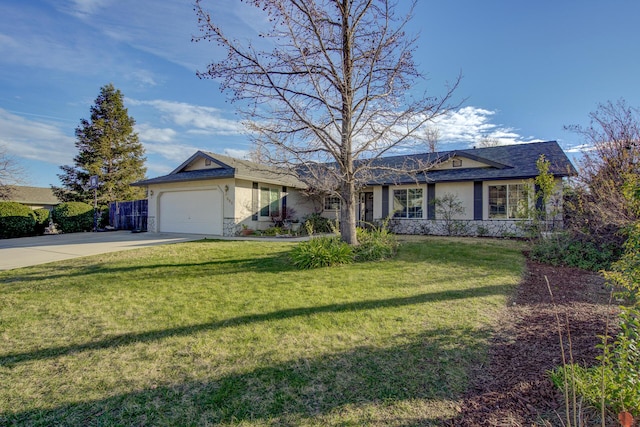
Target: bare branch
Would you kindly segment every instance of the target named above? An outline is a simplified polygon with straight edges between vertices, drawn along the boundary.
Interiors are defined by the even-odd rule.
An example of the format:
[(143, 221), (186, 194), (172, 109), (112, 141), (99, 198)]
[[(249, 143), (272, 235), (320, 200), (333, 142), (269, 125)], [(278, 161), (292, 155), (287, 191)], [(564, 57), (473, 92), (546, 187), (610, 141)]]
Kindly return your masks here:
[(12, 192), (11, 185), (19, 185), (25, 183), (25, 171), (15, 158), (8, 154), (8, 152), (5, 146), (0, 145), (0, 200), (6, 200), (11, 198)]
[(341, 213), (341, 232), (346, 242), (355, 243), (355, 215), (356, 191), (384, 173), (391, 176), (391, 169), (399, 176), (422, 174), (429, 165), (415, 159), (411, 165), (399, 164), (394, 168), (383, 166), (376, 159), (423, 140), (427, 123), (450, 110), (450, 102), (461, 77), (440, 97), (423, 96), (413, 99), (410, 93), (422, 75), (416, 68), (413, 57), (417, 39), (404, 33), (417, 2), (412, 1), (405, 16), (397, 16), (398, 3), (394, 0), (335, 0), (313, 1), (291, 0), (246, 0), (246, 4), (260, 9), (269, 17), (272, 27), (263, 37), (272, 48), (257, 50), (250, 44), (229, 38), (202, 5), (206, 0), (196, 0), (195, 8), (201, 33), (194, 41), (210, 40), (227, 51), (226, 57), (211, 63), (198, 77), (219, 80), (222, 91), (228, 91), (244, 117), (261, 159), (269, 164), (287, 168), (293, 174), (305, 171), (301, 178), (309, 180), (308, 186), (339, 194), (344, 201)]

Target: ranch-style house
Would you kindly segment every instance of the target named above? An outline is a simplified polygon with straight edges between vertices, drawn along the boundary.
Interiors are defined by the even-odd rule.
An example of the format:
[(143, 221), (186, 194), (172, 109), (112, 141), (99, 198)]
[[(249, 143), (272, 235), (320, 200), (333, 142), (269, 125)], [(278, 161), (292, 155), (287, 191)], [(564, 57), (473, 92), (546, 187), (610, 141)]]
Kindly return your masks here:
[[(380, 165), (399, 165), (406, 161), (428, 165), (420, 174), (405, 174), (400, 171), (391, 175), (374, 175), (359, 194), (358, 221), (364, 224), (375, 224), (387, 219), (393, 231), (402, 234), (447, 234), (501, 236), (521, 235), (528, 220), (526, 206), (535, 205), (547, 213), (547, 219), (556, 226), (562, 223), (562, 189), (565, 178), (576, 174), (576, 170), (556, 141), (467, 149), (383, 158), (376, 161)], [(321, 199), (307, 196), (307, 186), (303, 180), (252, 162), (199, 150), (167, 175), (141, 181), (133, 184), (146, 188), (148, 200), (148, 232), (176, 232), (226, 236), (238, 235), (243, 228), (263, 230), (273, 225), (274, 220), (288, 210), (296, 215), (290, 220), (300, 220), (314, 212), (335, 219), (341, 205), (339, 197), (327, 196)], [(539, 173), (536, 164), (541, 155), (547, 160), (556, 183), (554, 195), (544, 207), (533, 199), (536, 189), (532, 181)]]

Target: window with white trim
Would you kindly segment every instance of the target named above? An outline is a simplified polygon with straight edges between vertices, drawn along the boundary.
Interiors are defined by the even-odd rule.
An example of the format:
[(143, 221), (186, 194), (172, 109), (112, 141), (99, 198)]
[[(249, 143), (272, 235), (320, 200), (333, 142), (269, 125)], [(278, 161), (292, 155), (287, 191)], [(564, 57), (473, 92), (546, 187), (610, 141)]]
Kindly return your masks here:
[(341, 206), (341, 200), (339, 197), (335, 196), (326, 196), (324, 199), (324, 210), (340, 210)]
[(276, 187), (260, 186), (260, 209), (259, 214), (261, 218), (270, 218), (273, 216), (278, 216), (280, 212), (280, 188)]
[(526, 191), (525, 184), (505, 184), (503, 185), (492, 185), (488, 186), (489, 194), (488, 200), (489, 204), (489, 219), (515, 219), (522, 218), (526, 215), (528, 203), (528, 192)]
[(393, 190), (393, 218), (423, 218), (423, 189), (419, 188), (415, 188), (411, 189), (397, 189)]

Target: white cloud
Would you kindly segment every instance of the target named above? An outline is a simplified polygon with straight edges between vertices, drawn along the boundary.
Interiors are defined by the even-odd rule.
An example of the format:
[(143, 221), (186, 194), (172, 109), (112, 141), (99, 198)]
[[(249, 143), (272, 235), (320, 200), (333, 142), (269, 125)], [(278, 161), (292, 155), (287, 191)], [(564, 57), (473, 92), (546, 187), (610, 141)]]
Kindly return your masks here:
[(137, 83), (139, 87), (145, 87), (156, 86), (159, 84), (157, 76), (151, 71), (142, 69), (137, 69), (139, 70), (134, 70), (128, 73), (127, 76), (129, 79)]
[(240, 159), (247, 159), (249, 158), (250, 150), (236, 149), (231, 148), (227, 148), (223, 150), (223, 154), (232, 157)]
[(149, 106), (160, 112), (163, 119), (181, 127), (185, 128), (188, 133), (211, 135), (243, 135), (244, 129), (240, 122), (223, 117), (223, 111), (216, 108), (189, 104), (189, 103), (160, 100), (143, 101), (132, 99), (127, 99), (128, 103), (133, 106)]
[(62, 8), (66, 8), (70, 13), (78, 17), (84, 18), (94, 14), (109, 5), (113, 0), (71, 0), (72, 5), (65, 5), (63, 1), (61, 4)]
[(575, 154), (582, 154), (586, 152), (593, 151), (595, 150), (595, 146), (590, 144), (582, 144), (578, 145), (567, 148), (564, 149), (565, 152)]
[[(178, 132), (171, 128), (156, 128), (149, 124), (145, 123), (136, 125), (135, 130), (138, 133), (140, 141), (145, 145), (146, 155), (158, 155), (174, 162), (180, 159), (185, 159), (198, 149), (188, 144), (176, 143), (176, 139), (179, 135)], [(167, 172), (165, 167), (159, 167), (163, 172)]]
[(173, 142), (177, 132), (170, 128), (157, 128), (153, 127), (149, 124), (139, 124), (134, 128), (138, 134), (141, 141), (147, 143), (169, 143)]
[(149, 155), (159, 155), (166, 159), (171, 160), (174, 168), (198, 150), (198, 149), (192, 146), (184, 144), (145, 144), (146, 153)]
[(178, 165), (174, 164), (170, 165), (155, 162), (147, 165), (147, 177), (155, 177), (165, 175), (171, 172)]
[(449, 113), (434, 120), (428, 127), (432, 129), (437, 129), (439, 137), (437, 141), (441, 144), (454, 143), (461, 143), (472, 145), (480, 142), (486, 140), (492, 141), (499, 145), (516, 144), (534, 142), (542, 140), (532, 137), (525, 137), (519, 134), (516, 129), (504, 125), (490, 122), (497, 112), (477, 107), (468, 106)]
[(0, 144), (5, 146), (10, 154), (27, 159), (36, 160), (58, 165), (68, 164), (72, 162), (75, 151), (74, 138), (65, 134), (60, 127), (49, 122), (28, 119), (0, 108)]

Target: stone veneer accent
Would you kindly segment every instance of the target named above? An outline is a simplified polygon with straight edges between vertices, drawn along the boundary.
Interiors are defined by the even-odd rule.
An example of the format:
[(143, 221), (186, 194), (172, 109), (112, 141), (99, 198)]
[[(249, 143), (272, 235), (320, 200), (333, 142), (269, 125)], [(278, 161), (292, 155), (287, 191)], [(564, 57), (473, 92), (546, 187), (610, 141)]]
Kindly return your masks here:
[[(388, 223), (389, 230), (396, 234), (418, 235), (455, 236), (506, 237), (525, 237), (532, 221), (496, 220), (453, 220), (448, 222), (444, 220), (412, 219), (390, 219)], [(223, 236), (230, 237), (240, 235), (242, 228), (241, 223), (232, 218), (223, 218)], [(559, 221), (549, 221), (549, 230), (561, 229), (563, 224)], [(154, 217), (148, 217), (149, 230), (155, 225)], [(379, 227), (382, 221), (375, 221)]]
[(153, 216), (148, 216), (147, 219), (147, 230), (152, 232), (156, 232), (158, 231), (156, 228), (155, 217)]
[[(446, 236), (450, 235), (461, 236), (515, 237), (524, 237), (527, 233), (528, 229), (531, 225), (531, 221), (497, 220), (454, 220), (450, 221), (440, 220), (414, 219), (390, 219), (388, 224), (390, 231), (397, 234), (420, 235), (433, 235)], [(549, 224), (556, 228), (562, 225), (557, 223)]]
[(241, 225), (237, 222), (235, 218), (223, 218), (223, 236), (228, 237), (236, 236), (240, 234), (240, 230), (242, 229)]

